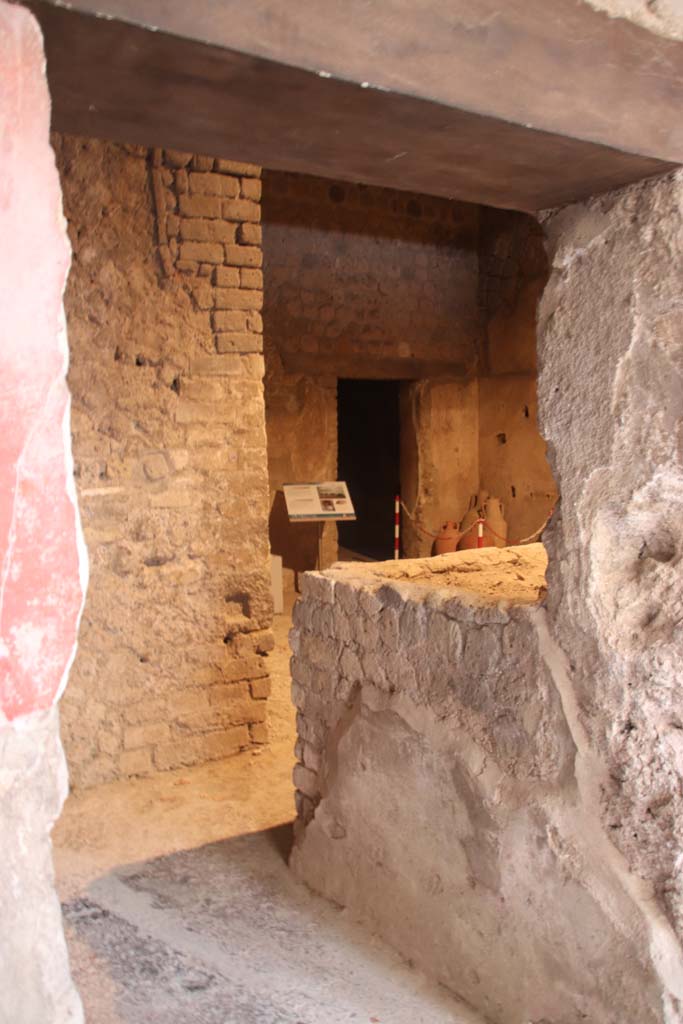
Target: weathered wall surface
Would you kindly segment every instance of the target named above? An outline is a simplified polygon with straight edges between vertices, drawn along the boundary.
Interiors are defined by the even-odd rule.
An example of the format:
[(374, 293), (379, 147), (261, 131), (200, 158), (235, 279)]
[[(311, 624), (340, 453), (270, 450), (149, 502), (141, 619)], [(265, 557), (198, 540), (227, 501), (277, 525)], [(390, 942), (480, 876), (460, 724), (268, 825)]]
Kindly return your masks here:
[[(270, 336), (270, 321), (266, 315), (265, 355), (266, 365), (265, 398), (270, 496), (269, 538), (272, 553), (283, 557), (283, 579), (285, 591), (293, 594), (300, 573), (316, 568), (319, 555), (318, 524), (290, 523), (287, 516), (282, 487), (284, 483), (332, 480), (337, 479), (337, 378), (328, 376), (312, 376), (285, 372), (281, 357)], [(337, 559), (337, 532), (335, 524), (324, 524), (322, 551), (323, 565), (328, 565)]]
[(679, 0), (586, 0), (592, 7), (604, 11), (612, 17), (619, 17), (627, 19), (649, 30), (670, 38), (683, 39), (683, 9)]
[(680, 1020), (683, 1014), (683, 960), (671, 929), (683, 938), (683, 787), (683, 704), (680, 687), (680, 667), (683, 650), (683, 584), (680, 524), (683, 511), (683, 279), (683, 178), (681, 173), (559, 211), (546, 219), (553, 271), (540, 308), (540, 417), (562, 498), (562, 513), (547, 537), (550, 559), (548, 618), (553, 639), (566, 662), (566, 685), (577, 708), (577, 724), (586, 766), (597, 763), (591, 783), (603, 833), (623, 857), (649, 904), (652, 945), (671, 993), (669, 1020)]
[(444, 373), (456, 366), (473, 369), (478, 351), (479, 321), (476, 298), (477, 278), (478, 207), (374, 187), (341, 183), (300, 175), (265, 172), (263, 198), (265, 263), (268, 285), (264, 303), (269, 340), (280, 352), (286, 369), (354, 377), (412, 378), (429, 376), (429, 365)]
[(535, 219), (525, 214), (483, 208), (480, 217), (479, 277), (479, 302), (484, 323), (479, 382), (479, 488), (500, 498), (504, 505), (510, 541), (525, 538), (542, 525), (557, 499), (557, 490), (546, 455), (546, 446), (538, 430), (536, 384), (536, 309), (549, 274), (541, 227)]
[(501, 499), (508, 524), (508, 538), (511, 543), (526, 538), (542, 526), (557, 500), (558, 494), (546, 453), (546, 444), (539, 432), (535, 375), (507, 375), (498, 377), (480, 377), (478, 383), (479, 449), (479, 488)]
[(0, 230), (7, 243), (0, 252), (3, 298), (0, 307), (0, 569), (0, 1020), (9, 1024), (82, 1024), (82, 1007), (70, 977), (59, 904), (55, 890), (49, 833), (66, 797), (67, 781), (55, 703), (63, 691), (73, 657), (88, 568), (75, 501), (69, 431), (69, 396), (65, 380), (68, 352), (61, 301), (69, 262), (69, 247), (61, 211), (59, 181), (48, 139), (50, 111), (41, 34), (32, 16), (22, 8), (0, 3), (0, 147), (4, 158), (0, 190)]
[(408, 558), (430, 555), (433, 542), (432, 534), (447, 520), (460, 521), (468, 508), (470, 500), (479, 490), (479, 388), (477, 380), (423, 380), (405, 386), (401, 398), (401, 482), (404, 502), (410, 513), (402, 517), (403, 552)]
[[(265, 381), (271, 499), (271, 547), (284, 557), (287, 584), (293, 582), (293, 572), (315, 568), (317, 555), (317, 527), (287, 524), (280, 488), (284, 482), (337, 478), (336, 379), (342, 377), (405, 379), (474, 368), (479, 347), (480, 318), (477, 305), (478, 207), (388, 190), (277, 172), (265, 172), (263, 182), (266, 377)], [(415, 414), (407, 407), (406, 429), (413, 423), (420, 432), (435, 429), (439, 436), (425, 438), (419, 477), (427, 489), (421, 491), (416, 514), (438, 518), (440, 508), (460, 507), (458, 483), (470, 474), (470, 451), (462, 467), (456, 463), (466, 442), (460, 434), (448, 448), (448, 463), (437, 495), (431, 489), (446, 431), (470, 415), (470, 407), (446, 409), (443, 400), (449, 384), (422, 382)], [(326, 526), (323, 555), (326, 565), (336, 557), (336, 530)], [(418, 466), (405, 465), (405, 489), (412, 494), (418, 482)], [(450, 391), (456, 404), (468, 387), (454, 381)], [(470, 434), (468, 441), (476, 455), (476, 434)]]
[(299, 818), (292, 867), (299, 877), (364, 920), (412, 960), (496, 1022), (592, 1020), (604, 1024), (654, 1024), (661, 1019), (661, 986), (651, 960), (647, 922), (596, 838), (593, 812), (574, 776), (576, 750), (571, 723), (542, 641), (537, 601), (543, 590), (545, 553), (540, 544), (528, 547), (470, 552), (368, 568), (357, 564), (306, 577), (292, 635), (293, 695), (298, 708), (298, 764), (294, 770)]
[(264, 739), (268, 680), (262, 655), (270, 645), (271, 600), (267, 564), (267, 485), (261, 347), (260, 205), (258, 169), (185, 154), (158, 154), (65, 136), (55, 140), (74, 257), (65, 301), (70, 339), (76, 477), (93, 577), (81, 628), (79, 652), (62, 710), (62, 730), (74, 784), (81, 786), (225, 756)]

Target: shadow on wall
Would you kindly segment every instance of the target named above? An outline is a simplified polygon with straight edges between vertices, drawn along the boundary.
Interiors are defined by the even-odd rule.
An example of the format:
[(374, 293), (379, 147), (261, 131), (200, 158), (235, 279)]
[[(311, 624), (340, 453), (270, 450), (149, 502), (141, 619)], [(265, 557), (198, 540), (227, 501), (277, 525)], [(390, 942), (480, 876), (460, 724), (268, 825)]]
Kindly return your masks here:
[[(318, 524), (299, 522), (293, 524), (289, 521), (283, 490), (277, 490), (274, 495), (269, 518), (269, 535), (272, 554), (281, 556), (283, 560), (283, 568), (293, 570), (296, 577), (300, 573), (316, 569), (318, 559)], [(298, 579), (294, 579), (297, 590), (298, 588)]]

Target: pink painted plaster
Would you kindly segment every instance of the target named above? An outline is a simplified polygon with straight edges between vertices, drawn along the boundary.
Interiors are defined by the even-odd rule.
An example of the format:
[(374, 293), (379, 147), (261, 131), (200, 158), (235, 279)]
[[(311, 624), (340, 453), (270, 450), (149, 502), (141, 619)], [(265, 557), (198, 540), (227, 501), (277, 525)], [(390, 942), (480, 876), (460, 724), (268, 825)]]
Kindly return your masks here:
[(61, 191), (49, 139), (50, 107), (41, 34), (33, 17), (24, 9), (0, 2), (0, 265), (0, 590), (0, 716), (9, 719), (50, 706), (58, 698), (74, 653), (85, 582), (85, 568), (72, 474), (69, 426), (69, 397), (65, 377), (68, 354), (61, 299), (71, 256), (61, 209)]

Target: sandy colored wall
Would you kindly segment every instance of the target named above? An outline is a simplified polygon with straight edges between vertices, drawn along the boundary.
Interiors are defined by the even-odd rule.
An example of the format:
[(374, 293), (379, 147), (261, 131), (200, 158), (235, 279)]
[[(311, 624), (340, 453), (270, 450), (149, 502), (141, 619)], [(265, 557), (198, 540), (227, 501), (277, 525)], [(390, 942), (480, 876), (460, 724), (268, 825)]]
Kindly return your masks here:
[(433, 535), (445, 521), (460, 521), (468, 508), (471, 498), (479, 491), (479, 386), (477, 380), (447, 380), (426, 380), (405, 386), (401, 398), (401, 471), (403, 498), (408, 512), (402, 515), (403, 551), (408, 558), (431, 554)]
[(548, 277), (548, 265), (542, 230), (535, 218), (525, 214), (483, 208), (480, 216), (479, 299), (483, 325), (483, 338), (479, 375), (479, 488), (502, 499), (508, 526), (508, 536), (511, 541), (523, 539), (541, 527), (557, 500), (557, 489), (546, 454), (546, 445), (539, 433), (537, 396), (536, 317), (537, 307)]
[[(478, 207), (399, 192), (277, 172), (264, 172), (263, 187), (265, 302), (266, 409), (271, 497), (271, 546), (284, 557), (287, 585), (292, 585), (294, 572), (316, 566), (317, 528), (287, 525), (280, 490), (283, 482), (337, 477), (336, 380), (340, 377), (411, 379), (436, 369), (447, 374), (455, 365), (472, 368), (477, 356), (480, 318), (477, 305)], [(420, 445), (420, 469), (406, 457), (405, 488), (412, 495), (419, 478), (421, 490), (417, 513), (438, 517), (442, 508), (459, 505), (462, 477), (469, 477), (464, 491), (470, 492), (469, 465), (454, 468), (463, 447), (462, 436), (446, 446), (442, 464), (440, 441), (434, 436)], [(435, 430), (441, 440), (472, 413), (471, 402), (460, 408), (462, 385), (435, 383), (421, 388), (410, 401), (417, 411), (408, 413), (419, 432)], [(324, 561), (329, 564), (336, 556), (336, 530), (325, 528)], [(440, 498), (433, 492), (442, 467)], [(455, 404), (448, 408), (448, 394)]]
[(307, 581), (294, 632), (294, 696), (299, 708), (298, 845), (292, 862), (301, 878), (368, 921), (401, 950), (495, 1021), (592, 1019), (605, 1024), (679, 1024), (683, 1019), (683, 936), (680, 661), (683, 650), (681, 552), (677, 524), (683, 511), (681, 408), (683, 393), (680, 310), (683, 177), (680, 173), (552, 213), (543, 219), (553, 266), (540, 309), (540, 418), (563, 499), (546, 538), (549, 556), (547, 599), (525, 607), (493, 606), (468, 597), (491, 554), (466, 556), (461, 591), (420, 591), (420, 572), (434, 573), (437, 562), (407, 563), (378, 572), (349, 567)]
[(536, 377), (524, 374), (495, 377), (480, 377), (478, 381), (479, 445), (479, 488), (502, 499), (510, 543), (526, 538), (542, 526), (557, 501), (557, 489), (546, 454), (546, 444), (539, 432)]
[[(270, 645), (271, 602), (267, 564), (267, 487), (260, 323), (256, 320), (263, 296), (260, 281), (242, 273), (261, 255), (258, 243), (241, 237), (245, 227), (252, 233), (260, 215), (258, 169), (225, 164), (213, 171), (213, 159), (163, 154), (64, 136), (55, 141), (74, 260), (65, 298), (71, 357), (72, 422), (76, 480), (91, 565), (91, 582), (71, 682), (62, 707), (62, 731), (73, 783), (81, 786), (225, 756), (264, 739), (267, 674), (262, 655)], [(238, 197), (242, 189), (256, 198)]]
[(263, 197), (264, 260), (268, 286), (264, 300), (269, 341), (278, 349), (287, 369), (345, 377), (413, 378), (426, 376), (425, 364), (472, 366), (476, 360), (479, 326), (476, 296), (479, 207), (400, 192), (285, 173), (265, 172)]
[[(332, 480), (337, 479), (337, 381), (335, 377), (313, 376), (285, 373), (279, 353), (270, 340), (267, 318), (265, 397), (270, 495), (269, 535), (271, 552), (283, 558), (283, 582), (286, 595), (292, 595), (298, 585), (299, 575), (317, 566), (319, 557), (318, 524), (289, 523), (282, 489), (283, 483)], [(330, 565), (337, 558), (337, 533), (335, 524), (326, 524), (323, 529), (322, 548), (323, 565)]]

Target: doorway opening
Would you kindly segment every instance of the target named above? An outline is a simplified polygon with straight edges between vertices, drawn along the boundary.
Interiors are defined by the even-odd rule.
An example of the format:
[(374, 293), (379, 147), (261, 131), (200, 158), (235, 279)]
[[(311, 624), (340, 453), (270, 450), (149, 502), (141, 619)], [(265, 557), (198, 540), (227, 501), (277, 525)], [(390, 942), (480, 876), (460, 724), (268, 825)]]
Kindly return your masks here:
[(394, 529), (394, 497), (400, 490), (400, 415), (399, 404), (400, 382), (391, 380), (373, 380), (339, 379), (338, 387), (338, 476), (347, 482), (357, 515), (356, 521), (339, 523), (339, 542), (342, 549), (373, 560), (384, 560), (392, 557)]

